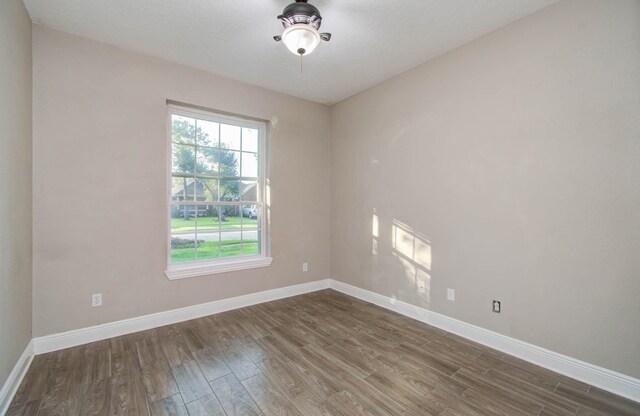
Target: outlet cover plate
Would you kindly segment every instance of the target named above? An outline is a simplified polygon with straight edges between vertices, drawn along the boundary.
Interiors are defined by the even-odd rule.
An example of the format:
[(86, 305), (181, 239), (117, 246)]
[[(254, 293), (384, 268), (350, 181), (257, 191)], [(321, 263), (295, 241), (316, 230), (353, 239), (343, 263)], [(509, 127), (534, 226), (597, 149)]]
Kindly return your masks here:
[(102, 305), (102, 293), (95, 293), (97, 294), (92, 294), (92, 307), (97, 307)]
[(447, 300), (452, 302), (455, 301), (455, 290), (451, 288), (448, 288), (447, 291)]
[(501, 302), (496, 300), (493, 300), (492, 307), (492, 311), (495, 313), (501, 313)]

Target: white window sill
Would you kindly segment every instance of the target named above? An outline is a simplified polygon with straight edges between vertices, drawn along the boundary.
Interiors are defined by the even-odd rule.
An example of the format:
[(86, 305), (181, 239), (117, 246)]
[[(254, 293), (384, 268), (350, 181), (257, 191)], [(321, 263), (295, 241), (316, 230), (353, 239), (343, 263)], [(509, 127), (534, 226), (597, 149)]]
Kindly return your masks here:
[(204, 262), (170, 266), (165, 272), (165, 274), (169, 280), (175, 280), (208, 275), (227, 272), (266, 267), (270, 266), (273, 260), (271, 257), (256, 256), (254, 257), (234, 258)]

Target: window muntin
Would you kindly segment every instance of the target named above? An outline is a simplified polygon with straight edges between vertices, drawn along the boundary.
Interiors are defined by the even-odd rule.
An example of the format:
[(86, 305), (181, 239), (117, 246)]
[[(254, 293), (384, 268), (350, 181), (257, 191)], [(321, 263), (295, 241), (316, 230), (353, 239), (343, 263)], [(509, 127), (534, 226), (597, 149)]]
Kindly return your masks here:
[(266, 127), (265, 123), (222, 115), (170, 105), (168, 113), (169, 147), (170, 154), (169, 207), (169, 245), (168, 270), (197, 266), (216, 265), (231, 259), (235, 263), (244, 259), (266, 258), (266, 246), (263, 196), (265, 180)]

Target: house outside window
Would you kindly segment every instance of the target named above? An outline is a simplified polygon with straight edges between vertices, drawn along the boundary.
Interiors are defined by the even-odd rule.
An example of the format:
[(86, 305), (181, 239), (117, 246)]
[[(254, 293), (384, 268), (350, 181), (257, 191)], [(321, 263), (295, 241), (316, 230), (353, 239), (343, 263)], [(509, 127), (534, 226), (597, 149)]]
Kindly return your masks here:
[(168, 264), (166, 274), (169, 279), (177, 279), (230, 271), (269, 266), (272, 260), (269, 256), (268, 237), (268, 225), (265, 219), (264, 198), (267, 168), (266, 151), (266, 122), (219, 114), (203, 110), (168, 104), (168, 215), (169, 219), (168, 236)]

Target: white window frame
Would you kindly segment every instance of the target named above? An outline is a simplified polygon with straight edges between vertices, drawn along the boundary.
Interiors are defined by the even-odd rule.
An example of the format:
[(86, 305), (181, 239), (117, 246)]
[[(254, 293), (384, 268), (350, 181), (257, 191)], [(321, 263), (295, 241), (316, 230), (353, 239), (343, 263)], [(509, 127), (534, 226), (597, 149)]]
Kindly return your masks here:
[[(273, 260), (270, 256), (269, 222), (265, 196), (268, 171), (268, 151), (267, 122), (235, 116), (228, 115), (175, 104), (167, 104), (167, 196), (165, 210), (167, 217), (167, 268), (165, 274), (169, 280), (173, 280), (270, 266)], [(213, 122), (257, 129), (259, 133), (258, 148), (258, 167), (259, 171), (257, 201), (243, 201), (245, 205), (255, 205), (259, 207), (261, 224), (260, 254), (256, 255), (236, 256), (225, 258), (192, 261), (183, 263), (171, 264), (171, 217), (172, 197), (172, 115), (176, 115), (199, 119)], [(213, 204), (209, 201), (190, 201), (189, 204), (198, 206), (225, 205), (237, 205), (237, 203), (217, 202)]]

